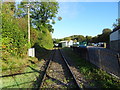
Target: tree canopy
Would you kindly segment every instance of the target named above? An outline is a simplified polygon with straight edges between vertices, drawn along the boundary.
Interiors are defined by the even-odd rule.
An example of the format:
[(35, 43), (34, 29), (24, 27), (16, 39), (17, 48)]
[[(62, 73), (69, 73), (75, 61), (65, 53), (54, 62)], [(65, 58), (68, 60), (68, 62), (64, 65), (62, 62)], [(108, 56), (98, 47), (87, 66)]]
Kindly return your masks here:
[(106, 28), (102, 30), (102, 34), (98, 34), (98, 35), (93, 37), (91, 36), (75, 35), (74, 35), (60, 39), (59, 40), (59, 41), (63, 40), (67, 40), (68, 41), (72, 40), (76, 42), (83, 42), (92, 43), (105, 42), (108, 44), (109, 44), (109, 39), (110, 35), (109, 37), (111, 31), (113, 31), (111, 29), (107, 28)]
[[(56, 17), (57, 12), (58, 14), (58, 9), (59, 7), (58, 2), (49, 2), (50, 1), (48, 0), (48, 2), (40, 2), (41, 1), (35, 2), (26, 2), (22, 1), (19, 5), (18, 3), (18, 7), (16, 15), (18, 17), (25, 17), (27, 14), (27, 9), (26, 4), (29, 4), (30, 12), (31, 23), (32, 27), (36, 28), (36, 29), (41, 31), (42, 32), (41, 26), (43, 26), (47, 28), (49, 28), (47, 29), (51, 32), (55, 31), (54, 30), (52, 26), (52, 24), (55, 24), (55, 20), (54, 20)], [(59, 17), (58, 16), (58, 20), (60, 20), (63, 18)]]
[[(31, 45), (32, 47), (36, 45), (37, 42), (39, 46), (48, 49), (53, 47), (53, 43), (51, 33), (52, 32), (54, 31), (52, 24), (56, 23), (55, 22), (56, 15), (58, 12), (58, 7), (59, 9), (58, 2), (25, 2), (25, 0), (24, 0), (17, 4), (15, 2), (3, 2), (2, 9), (2, 30), (2, 46), (4, 51), (7, 52), (8, 52), (13, 55), (22, 55), (27, 54), (27, 50), (29, 47), (27, 46), (29, 46), (27, 41), (28, 37), (27, 30), (28, 29), (27, 26), (28, 22), (26, 21), (28, 20), (27, 15), (27, 9), (26, 4), (30, 4), (30, 11), (31, 31)], [(59, 17), (59, 21), (60, 20), (63, 18)], [(15, 3), (17, 6), (16, 8)], [(49, 21), (52, 20), (52, 22)]]

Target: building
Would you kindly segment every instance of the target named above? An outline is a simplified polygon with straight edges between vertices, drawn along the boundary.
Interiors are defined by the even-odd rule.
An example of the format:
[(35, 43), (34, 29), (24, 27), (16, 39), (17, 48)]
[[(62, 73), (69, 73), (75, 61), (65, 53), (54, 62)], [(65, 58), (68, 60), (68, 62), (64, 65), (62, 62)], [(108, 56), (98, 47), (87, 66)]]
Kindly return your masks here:
[[(120, 53), (120, 26), (116, 26), (118, 27), (114, 28), (110, 35), (110, 48), (113, 50), (118, 51), (116, 52)], [(120, 1), (118, 3), (118, 19), (120, 20)], [(118, 20), (118, 24), (120, 24), (120, 21), (119, 21)]]
[(110, 49), (111, 49), (120, 53), (120, 26), (119, 26), (114, 29), (113, 30), (110, 35)]
[(73, 40), (70, 40), (67, 44), (68, 47), (73, 46), (73, 42), (74, 44)]
[(60, 47), (69, 47), (73, 45), (73, 40), (69, 40), (71, 41), (60, 41), (59, 46)]

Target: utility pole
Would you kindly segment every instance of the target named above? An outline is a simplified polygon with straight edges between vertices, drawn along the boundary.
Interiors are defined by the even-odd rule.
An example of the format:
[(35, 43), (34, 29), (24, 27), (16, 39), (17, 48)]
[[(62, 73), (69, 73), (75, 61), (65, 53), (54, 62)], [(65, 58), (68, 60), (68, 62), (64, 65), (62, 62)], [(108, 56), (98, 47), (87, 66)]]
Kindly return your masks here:
[(30, 45), (30, 5), (29, 4), (27, 5), (28, 11), (28, 42)]
[[(30, 4), (24, 4), (27, 6), (28, 12), (27, 11), (28, 15), (28, 44), (31, 45), (30, 42)], [(35, 57), (35, 48), (29, 48), (28, 51), (28, 56)]]

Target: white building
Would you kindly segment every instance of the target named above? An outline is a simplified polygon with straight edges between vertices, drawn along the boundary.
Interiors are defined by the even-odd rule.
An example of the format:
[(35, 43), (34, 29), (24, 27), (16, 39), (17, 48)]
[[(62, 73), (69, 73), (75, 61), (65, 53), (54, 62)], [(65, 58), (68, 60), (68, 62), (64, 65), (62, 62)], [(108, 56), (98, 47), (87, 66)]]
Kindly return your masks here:
[(71, 41), (60, 41), (60, 42), (63, 48), (64, 47), (69, 47), (73, 45), (73, 40), (69, 40)]
[(120, 27), (118, 27), (114, 29), (112, 33), (111, 31), (110, 38), (110, 47), (111, 49), (120, 53)]
[(67, 44), (68, 47), (72, 46), (74, 42), (72, 41), (74, 40), (70, 40)]

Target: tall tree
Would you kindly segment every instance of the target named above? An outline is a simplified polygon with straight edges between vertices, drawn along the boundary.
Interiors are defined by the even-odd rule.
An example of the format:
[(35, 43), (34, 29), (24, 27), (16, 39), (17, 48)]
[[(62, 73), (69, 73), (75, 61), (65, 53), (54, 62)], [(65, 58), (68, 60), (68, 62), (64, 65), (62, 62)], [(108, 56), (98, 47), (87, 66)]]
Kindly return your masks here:
[[(53, 29), (51, 24), (55, 24), (55, 20), (54, 20), (58, 11), (59, 5), (58, 7), (58, 2), (51, 2), (48, 0), (48, 2), (39, 2), (41, 1), (37, 2), (22, 2), (18, 5), (18, 9), (17, 16), (20, 17), (25, 17), (26, 14), (27, 16), (27, 10), (25, 6), (26, 4), (30, 4), (30, 13), (31, 21), (31, 25), (39, 30), (41, 30), (41, 26), (43, 26), (47, 28), (48, 28), (49, 31), (52, 32), (55, 30)], [(58, 20), (60, 20), (63, 18), (59, 17)], [(53, 22), (50, 22), (51, 21)]]
[[(51, 46), (52, 46), (53, 42), (52, 41), (51, 33), (49, 33), (54, 31), (52, 24), (55, 24), (55, 21), (56, 15), (58, 11), (59, 5), (58, 7), (58, 2), (49, 2), (50, 1), (46, 2), (41, 2), (41, 0), (37, 1), (39, 2), (26, 2), (22, 1), (18, 6), (18, 8), (16, 14), (17, 18), (22, 18), (22, 17), (27, 19), (26, 17), (28, 13), (27, 14), (27, 9), (26, 4), (28, 5), (29, 3), (30, 7), (29, 6), (30, 13), (31, 29), (34, 29), (32, 30), (31, 31), (31, 40), (35, 40), (37, 41), (33, 41), (35, 42), (31, 44), (34, 45), (34, 43), (40, 44), (38, 45), (45, 48)], [(61, 18), (58, 18), (58, 20), (61, 20)], [(50, 43), (45, 43), (48, 42)], [(39, 40), (36, 40), (37, 39)]]

